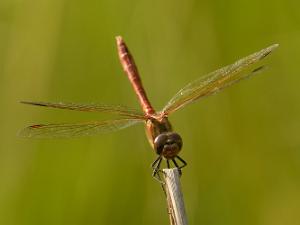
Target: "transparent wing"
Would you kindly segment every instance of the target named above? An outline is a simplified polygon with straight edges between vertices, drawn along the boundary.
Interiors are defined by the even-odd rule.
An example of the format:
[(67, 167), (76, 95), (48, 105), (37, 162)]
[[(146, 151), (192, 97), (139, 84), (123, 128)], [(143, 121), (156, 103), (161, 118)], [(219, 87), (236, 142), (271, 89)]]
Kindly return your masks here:
[(208, 74), (192, 82), (187, 85), (176, 94), (166, 105), (161, 113), (166, 115), (171, 113), (183, 107), (188, 104), (192, 103), (201, 98), (212, 95), (233, 84), (239, 81), (257, 73), (263, 68), (262, 64), (262, 60), (268, 55), (276, 48), (278, 47), (278, 43), (268, 47), (246, 57), (241, 59), (230, 65), (224, 67)]
[(97, 121), (81, 123), (65, 124), (43, 124), (33, 125), (25, 128), (19, 132), (19, 136), (27, 138), (67, 138), (83, 136), (89, 136), (101, 133), (106, 133), (115, 131), (123, 129), (133, 125), (145, 121), (141, 119), (136, 119), (128, 118), (126, 119), (122, 119), (106, 121)]
[(94, 112), (105, 112), (112, 113), (123, 116), (134, 118), (144, 118), (144, 115), (136, 110), (121, 106), (113, 106), (101, 104), (82, 104), (70, 103), (66, 103), (58, 102), (60, 103), (41, 102), (21, 101), (21, 103), (37, 106), (51, 107), (52, 108), (65, 109), (77, 111)]

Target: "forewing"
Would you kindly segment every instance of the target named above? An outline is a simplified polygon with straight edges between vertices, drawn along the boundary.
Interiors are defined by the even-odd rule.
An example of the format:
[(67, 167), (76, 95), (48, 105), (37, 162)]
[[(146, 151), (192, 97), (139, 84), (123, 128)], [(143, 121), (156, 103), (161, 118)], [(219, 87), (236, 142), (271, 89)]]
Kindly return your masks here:
[(128, 117), (135, 118), (144, 118), (144, 115), (136, 110), (121, 106), (113, 106), (102, 104), (83, 104), (71, 103), (67, 103), (57, 102), (59, 103), (41, 102), (21, 101), (21, 103), (37, 106), (41, 106), (54, 108), (72, 110), (76, 111), (95, 112), (106, 112)]
[(89, 136), (101, 133), (106, 133), (115, 131), (123, 129), (143, 121), (145, 121), (141, 119), (137, 119), (127, 118), (128, 119), (123, 119), (104, 121), (97, 121), (81, 123), (65, 124), (45, 124), (33, 125), (25, 128), (19, 132), (19, 136), (27, 138), (69, 138), (83, 136)]
[(187, 85), (176, 94), (166, 105), (162, 111), (162, 113), (166, 115), (171, 113), (183, 107), (188, 104), (192, 103), (201, 98), (212, 95), (233, 84), (241, 80), (251, 76), (255, 74), (263, 69), (262, 60), (268, 55), (276, 48), (278, 47), (278, 43), (268, 47), (248, 56), (241, 59), (230, 65), (224, 67), (206, 75), (192, 82)]

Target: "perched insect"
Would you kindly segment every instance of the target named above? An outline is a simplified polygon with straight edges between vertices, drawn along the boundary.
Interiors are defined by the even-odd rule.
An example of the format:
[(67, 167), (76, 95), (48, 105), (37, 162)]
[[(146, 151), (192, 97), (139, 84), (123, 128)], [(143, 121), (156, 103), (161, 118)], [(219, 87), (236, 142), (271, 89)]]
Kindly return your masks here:
[[(167, 163), (167, 167), (170, 168), (170, 161), (172, 161), (175, 167), (180, 169), (187, 164), (178, 154), (182, 148), (183, 142), (181, 136), (177, 133), (173, 131), (167, 116), (179, 109), (204, 97), (209, 96), (227, 87), (260, 71), (263, 67), (262, 60), (274, 50), (278, 45), (277, 43), (239, 60), (232, 64), (217, 70), (190, 83), (176, 93), (160, 112), (156, 112), (149, 102), (136, 66), (134, 60), (121, 36), (119, 36), (116, 38), (119, 56), (121, 64), (131, 83), (144, 113), (120, 106), (115, 106), (91, 104), (57, 103), (40, 102), (22, 101), (22, 103), (38, 106), (42, 106), (55, 108), (89, 112), (104, 112), (113, 113), (122, 117), (120, 119), (105, 121), (97, 121), (81, 123), (67, 124), (42, 124), (34, 125), (24, 128), (20, 133), (21, 136), (30, 138), (67, 137), (75, 137), (119, 130), (141, 122), (145, 123), (147, 137), (152, 147), (158, 156), (152, 164), (154, 178), (159, 170), (162, 160), (165, 159)], [(182, 165), (179, 165), (176, 159), (180, 161)]]

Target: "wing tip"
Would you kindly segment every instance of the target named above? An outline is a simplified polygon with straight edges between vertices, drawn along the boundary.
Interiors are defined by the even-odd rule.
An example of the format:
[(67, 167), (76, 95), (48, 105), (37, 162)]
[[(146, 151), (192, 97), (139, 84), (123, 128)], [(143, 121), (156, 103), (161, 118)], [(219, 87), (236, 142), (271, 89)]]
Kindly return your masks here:
[(273, 44), (266, 48), (266, 51), (270, 53), (271, 52), (275, 50), (275, 49), (279, 47), (279, 45), (280, 44), (276, 43), (274, 44)]
[(279, 45), (280, 44), (276, 43), (274, 44), (269, 47), (268, 46), (269, 51), (272, 51), (279, 47)]
[(34, 124), (36, 125), (31, 125), (20, 130), (19, 131), (17, 134), (18, 137), (25, 138), (30, 138), (37, 137), (34, 132), (35, 129), (37, 128), (41, 128), (46, 125), (42, 124)]
[(258, 55), (258, 59), (261, 60), (263, 59), (273, 52), (273, 51), (280, 45), (276, 43), (276, 44), (271, 45), (268, 47), (256, 53), (253, 54), (256, 55), (254, 54)]
[(31, 102), (27, 101), (20, 100), (19, 103), (24, 104), (31, 104), (29, 103)]
[(17, 137), (24, 138), (30, 138), (31, 137), (30, 133), (29, 135), (27, 131), (29, 127), (25, 127), (27, 128), (24, 128), (18, 131), (17, 136)]
[(20, 102), (19, 100), (19, 103), (24, 104), (38, 106), (47, 106), (45, 102), (39, 102), (25, 101), (21, 100)]

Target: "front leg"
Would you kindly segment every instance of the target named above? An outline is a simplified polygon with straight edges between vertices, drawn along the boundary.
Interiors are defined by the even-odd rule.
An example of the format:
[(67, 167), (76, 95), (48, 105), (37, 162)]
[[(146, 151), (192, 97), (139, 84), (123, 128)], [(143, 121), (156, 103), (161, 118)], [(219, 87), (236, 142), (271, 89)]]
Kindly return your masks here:
[(152, 176), (157, 180), (160, 182), (162, 182), (162, 180), (159, 174), (160, 170), (160, 166), (162, 161), (162, 157), (161, 156), (157, 156), (159, 157), (151, 164), (151, 166), (153, 170)]

